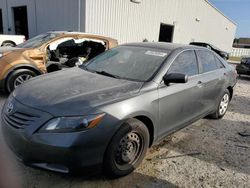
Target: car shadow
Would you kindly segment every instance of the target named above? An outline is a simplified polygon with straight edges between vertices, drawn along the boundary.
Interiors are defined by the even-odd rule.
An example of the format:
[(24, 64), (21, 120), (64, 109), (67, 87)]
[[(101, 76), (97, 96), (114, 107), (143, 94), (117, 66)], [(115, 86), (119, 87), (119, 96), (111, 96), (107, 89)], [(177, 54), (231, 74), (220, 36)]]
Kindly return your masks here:
[(23, 177), (22, 175), (23, 184), (22, 182), (23, 187), (37, 187), (35, 188), (52, 187), (54, 188), (59, 187), (100, 187), (104, 188), (115, 187), (125, 188), (129, 187), (134, 188), (140, 187), (147, 188), (155, 187), (164, 188), (174, 188), (179, 187), (167, 181), (154, 177), (146, 175), (136, 172), (134, 172), (124, 177), (116, 179), (109, 179), (105, 178), (103, 174), (89, 175), (91, 176), (85, 175), (74, 175), (55, 173), (43, 170), (39, 170), (24, 166), (26, 167), (22, 167), (22, 171)]
[[(237, 113), (246, 115), (250, 115), (250, 110), (249, 112), (250, 106), (250, 97), (243, 96), (239, 95), (234, 95), (232, 101), (231, 100), (229, 111), (233, 113)], [(243, 104), (245, 105), (242, 105)]]
[[(242, 136), (241, 133), (245, 133), (250, 134), (250, 122), (238, 121), (233, 121), (225, 119), (217, 120), (208, 120), (204, 119), (186, 128), (181, 131), (174, 134), (171, 141), (165, 143), (160, 147), (168, 150), (164, 154), (156, 155), (152, 160), (171, 160), (180, 158), (188, 156), (213, 164), (217, 166), (222, 170), (230, 169), (237, 172), (246, 174), (250, 174), (250, 166), (249, 168), (250, 160), (250, 136)], [(170, 151), (174, 151), (174, 153), (178, 153), (178, 155), (173, 155)]]
[(10, 95), (4, 92), (0, 91), (0, 98), (6, 98)]
[[(8, 187), (12, 186), (19, 187), (33, 188), (34, 187), (38, 188), (51, 187), (55, 188), (64, 187), (99, 187), (106, 188), (113, 187), (128, 188), (126, 187), (136, 188), (140, 187), (147, 188), (155, 187), (164, 188), (176, 188), (177, 186), (167, 181), (154, 177), (143, 174), (135, 171), (127, 176), (116, 179), (107, 179), (104, 175), (100, 173), (90, 174), (88, 175), (84, 173), (83, 175), (77, 174), (66, 174), (53, 172), (44, 170), (40, 170), (27, 166), (20, 162), (16, 161), (14, 156), (10, 150), (6, 146), (1, 144), (0, 147), (1, 152), (0, 159), (1, 159), (0, 163), (5, 164), (5, 166), (1, 166), (0, 173), (0, 179), (4, 181), (0, 183), (0, 188), (2, 184), (3, 185)], [(7, 173), (3, 173), (3, 170), (7, 171)], [(12, 167), (9, 169), (10, 165)], [(14, 180), (16, 182), (11, 182)], [(1, 156), (5, 156), (4, 158)], [(5, 154), (1, 155), (3, 153)]]

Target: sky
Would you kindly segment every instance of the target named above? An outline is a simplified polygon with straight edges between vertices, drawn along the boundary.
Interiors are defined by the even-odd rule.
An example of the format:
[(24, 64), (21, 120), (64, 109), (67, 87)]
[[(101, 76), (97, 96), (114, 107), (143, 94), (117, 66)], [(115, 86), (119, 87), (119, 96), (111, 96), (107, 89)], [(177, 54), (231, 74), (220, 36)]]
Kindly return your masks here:
[(245, 37), (246, 37), (250, 38), (250, 0), (209, 0), (212, 4), (237, 24), (236, 38)]

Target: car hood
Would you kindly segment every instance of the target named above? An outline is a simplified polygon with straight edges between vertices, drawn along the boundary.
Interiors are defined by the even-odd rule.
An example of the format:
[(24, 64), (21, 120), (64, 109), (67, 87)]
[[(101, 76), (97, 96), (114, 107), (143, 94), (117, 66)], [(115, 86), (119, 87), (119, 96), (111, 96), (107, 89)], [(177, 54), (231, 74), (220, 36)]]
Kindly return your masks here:
[(8, 46), (6, 47), (0, 47), (0, 53), (5, 53), (12, 52), (13, 51), (22, 49), (23, 48), (12, 47)]
[(55, 116), (80, 115), (86, 114), (96, 110), (96, 108), (102, 105), (108, 104), (128, 98), (132, 97), (138, 94), (143, 84), (142, 82), (137, 82), (113, 78), (86, 71), (77, 67), (65, 71), (61, 71), (37, 77), (20, 86), (13, 92), (13, 96), (20, 102), (25, 105), (48, 112)]

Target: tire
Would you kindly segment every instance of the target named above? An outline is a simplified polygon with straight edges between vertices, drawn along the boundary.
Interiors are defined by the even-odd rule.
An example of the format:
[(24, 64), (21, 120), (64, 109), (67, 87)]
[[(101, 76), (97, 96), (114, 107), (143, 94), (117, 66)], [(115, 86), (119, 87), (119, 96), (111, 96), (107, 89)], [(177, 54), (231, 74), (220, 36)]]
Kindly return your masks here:
[(217, 106), (216, 112), (210, 115), (211, 118), (216, 119), (220, 119), (225, 115), (228, 108), (228, 107), (230, 100), (230, 93), (227, 89), (223, 94), (221, 98), (220, 99), (219, 104)]
[(3, 42), (1, 46), (7, 47), (8, 46), (12, 47), (16, 46), (16, 44), (12, 42)]
[(105, 153), (103, 165), (104, 169), (103, 168), (105, 175), (109, 178), (115, 178), (127, 175), (134, 171), (135, 167), (136, 169), (142, 161), (146, 153), (149, 146), (149, 133), (147, 127), (140, 121), (136, 119), (130, 119), (125, 123), (124, 123), (118, 131), (113, 137)]
[(21, 69), (17, 70), (12, 73), (11, 74), (8, 78), (6, 84), (6, 86), (7, 92), (11, 93), (9, 92), (11, 92), (18, 86), (32, 78), (36, 76), (37, 76), (36, 73), (30, 70), (26, 69)]

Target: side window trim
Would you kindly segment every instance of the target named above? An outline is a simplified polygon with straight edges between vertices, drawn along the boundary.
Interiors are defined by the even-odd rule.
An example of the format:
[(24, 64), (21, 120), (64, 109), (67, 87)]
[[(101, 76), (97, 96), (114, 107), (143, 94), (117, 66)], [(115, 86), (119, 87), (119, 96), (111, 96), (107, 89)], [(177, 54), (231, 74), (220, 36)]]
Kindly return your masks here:
[(199, 60), (197, 52), (197, 50), (194, 50), (195, 56), (196, 56), (196, 60), (198, 68), (198, 72), (200, 72), (197, 74), (202, 74), (203, 73), (203, 69), (202, 65)]

